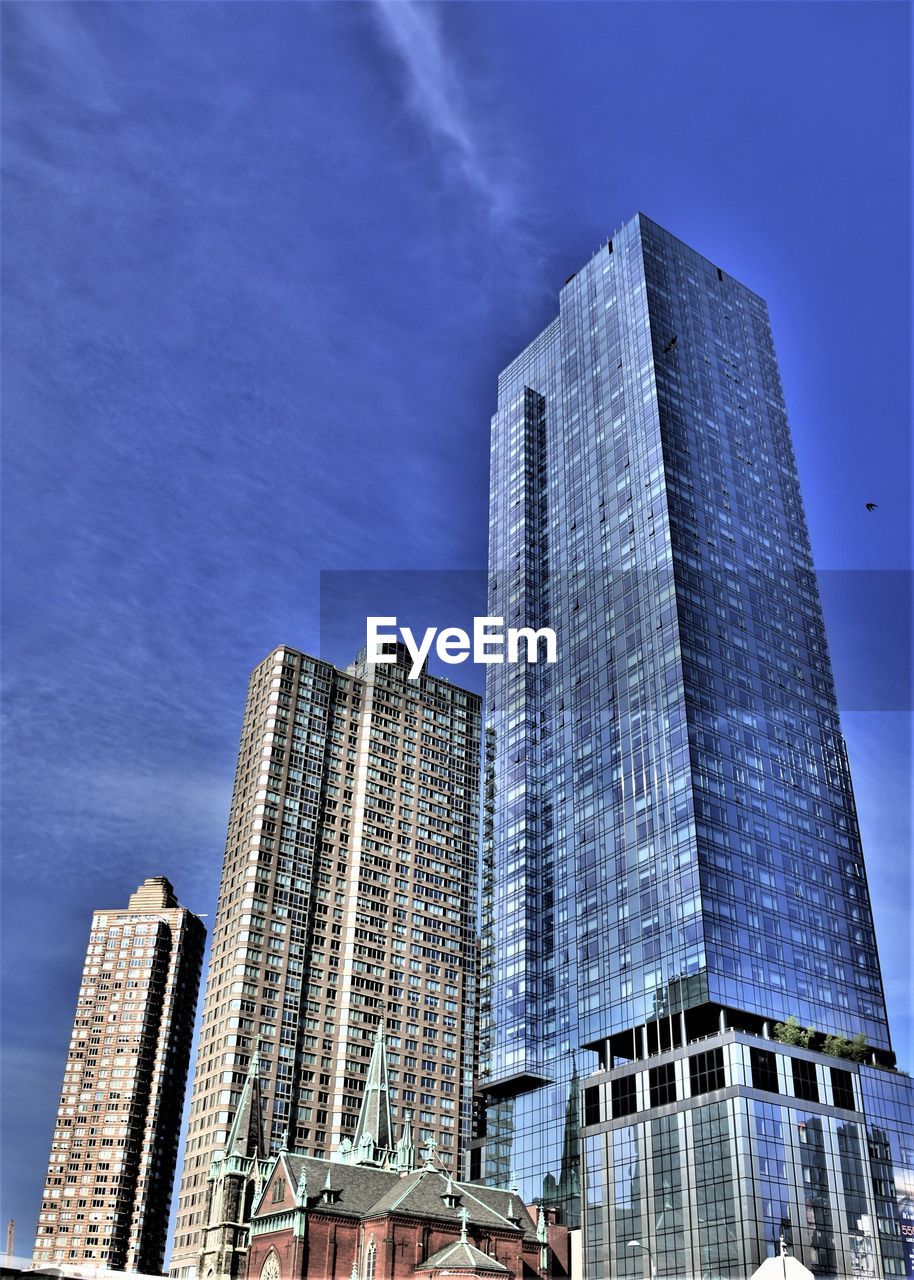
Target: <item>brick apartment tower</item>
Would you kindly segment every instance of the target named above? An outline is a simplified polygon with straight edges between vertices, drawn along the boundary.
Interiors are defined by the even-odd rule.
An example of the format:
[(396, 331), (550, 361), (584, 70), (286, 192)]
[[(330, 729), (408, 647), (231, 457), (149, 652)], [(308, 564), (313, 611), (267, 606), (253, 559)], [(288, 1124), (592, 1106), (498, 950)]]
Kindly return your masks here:
[(94, 912), (54, 1133), (34, 1253), (36, 1264), (81, 1265), (161, 1274), (205, 939), (202, 921), (179, 904), (167, 878), (148, 878), (130, 898), (127, 908)]
[(258, 1052), (265, 1155), (287, 1148), (327, 1159), (353, 1140), (378, 1025), (385, 1022), (393, 1119), (398, 1132), (410, 1108), (418, 1143), (433, 1138), (443, 1162), (454, 1168), (470, 1126), (475, 1039), (477, 838), (481, 699), (443, 680), (425, 674), (411, 681), (405, 652), (374, 666), (361, 657), (346, 670), (282, 646), (268, 655), (251, 676), (235, 782), (191, 1106), (171, 1274), (195, 1276), (201, 1254), (211, 1174), (223, 1156), (254, 1052)]

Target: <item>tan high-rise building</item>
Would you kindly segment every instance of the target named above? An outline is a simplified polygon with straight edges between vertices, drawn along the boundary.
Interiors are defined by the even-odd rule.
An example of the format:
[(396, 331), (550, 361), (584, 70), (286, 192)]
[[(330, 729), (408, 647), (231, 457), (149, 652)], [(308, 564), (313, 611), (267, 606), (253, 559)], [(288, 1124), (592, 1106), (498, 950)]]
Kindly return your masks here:
[(171, 1195), (205, 940), (203, 922), (179, 904), (167, 878), (148, 878), (130, 898), (127, 908), (94, 912), (54, 1133), (34, 1253), (35, 1262), (60, 1266), (83, 1265), (160, 1274), (163, 1265)]
[(410, 680), (404, 652), (391, 663), (367, 664), (361, 656), (347, 671), (283, 646), (268, 655), (251, 676), (235, 783), (191, 1105), (171, 1272), (177, 1276), (195, 1275), (204, 1241), (210, 1175), (222, 1159), (255, 1050), (266, 1151), (282, 1146), (320, 1158), (347, 1153), (354, 1138), (378, 1025), (385, 1022), (392, 1124), (399, 1134), (410, 1110), (417, 1144), (433, 1140), (440, 1158), (455, 1171), (471, 1117), (476, 983), (476, 912), (480, 729), (480, 697), (427, 674)]

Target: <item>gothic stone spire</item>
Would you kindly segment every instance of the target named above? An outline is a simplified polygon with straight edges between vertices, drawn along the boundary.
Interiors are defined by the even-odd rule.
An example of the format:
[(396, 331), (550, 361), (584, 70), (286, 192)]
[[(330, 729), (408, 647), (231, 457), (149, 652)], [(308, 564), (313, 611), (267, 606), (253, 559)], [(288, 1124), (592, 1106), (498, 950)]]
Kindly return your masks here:
[(226, 1154), (249, 1157), (265, 1154), (265, 1143), (263, 1126), (259, 1052), (255, 1049), (251, 1056), (247, 1076), (226, 1145)]
[(377, 1027), (366, 1083), (353, 1142), (354, 1146), (354, 1163), (359, 1164), (386, 1165), (390, 1154), (395, 1148), (390, 1106), (385, 1030), (383, 1022)]

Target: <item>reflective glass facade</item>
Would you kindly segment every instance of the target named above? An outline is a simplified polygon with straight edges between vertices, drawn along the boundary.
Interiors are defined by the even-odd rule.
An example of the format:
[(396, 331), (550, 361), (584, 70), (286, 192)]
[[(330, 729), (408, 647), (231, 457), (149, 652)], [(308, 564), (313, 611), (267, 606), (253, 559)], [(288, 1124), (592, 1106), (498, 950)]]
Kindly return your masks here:
[[(791, 1253), (816, 1276), (910, 1276), (904, 1251), (905, 1214), (914, 1188), (914, 1135), (911, 1128), (912, 1080), (905, 1076), (732, 1031), (589, 1078), (584, 1087), (584, 1144), (585, 1251), (587, 1280), (644, 1275), (644, 1254), (629, 1247), (633, 1239), (650, 1247), (659, 1276), (745, 1277), (778, 1252), (781, 1235)], [(669, 1077), (668, 1093), (658, 1098), (654, 1081), (660, 1072)]]
[[(595, 1069), (679, 1049), (728, 1027), (761, 1036), (790, 1015), (831, 1035), (862, 1036), (885, 1066), (892, 1058), (858, 827), (791, 441), (764, 300), (640, 214), (617, 232), (561, 290), (558, 316), (501, 375), (492, 432), (489, 613), (511, 626), (551, 626), (558, 635), (557, 663), (490, 666), (487, 686), (481, 1068), (486, 1120), (471, 1171), (501, 1184), (516, 1171), (524, 1197), (558, 1204), (566, 1222), (579, 1221), (582, 1172), (578, 1162), (578, 1079)], [(724, 1122), (702, 1111), (694, 1124)]]

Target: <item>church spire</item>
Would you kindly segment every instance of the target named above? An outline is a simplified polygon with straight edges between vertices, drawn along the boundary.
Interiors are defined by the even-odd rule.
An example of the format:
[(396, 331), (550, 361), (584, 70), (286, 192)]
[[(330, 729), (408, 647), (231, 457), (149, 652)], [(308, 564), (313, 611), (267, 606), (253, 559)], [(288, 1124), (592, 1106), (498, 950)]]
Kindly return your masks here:
[(413, 1135), (413, 1114), (412, 1109), (407, 1107), (405, 1111), (400, 1137), (396, 1143), (395, 1168), (402, 1173), (412, 1172), (415, 1166), (415, 1153)]
[(237, 1155), (248, 1157), (265, 1154), (260, 1073), (261, 1065), (259, 1054), (256, 1048), (251, 1056), (246, 1079), (225, 1148), (227, 1155)]
[(390, 1104), (385, 1032), (383, 1021), (377, 1028), (365, 1087), (354, 1137), (354, 1164), (386, 1165), (394, 1146)]
[(580, 1156), (579, 1077), (576, 1056), (572, 1050), (572, 1072), (566, 1109), (562, 1156), (558, 1188), (559, 1197), (575, 1199), (580, 1196)]

